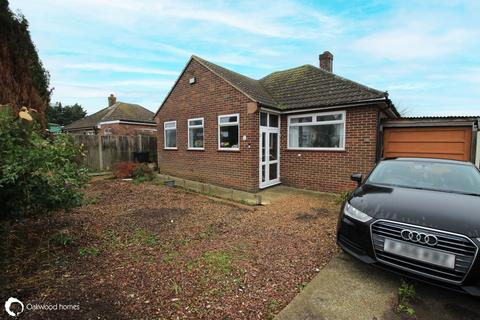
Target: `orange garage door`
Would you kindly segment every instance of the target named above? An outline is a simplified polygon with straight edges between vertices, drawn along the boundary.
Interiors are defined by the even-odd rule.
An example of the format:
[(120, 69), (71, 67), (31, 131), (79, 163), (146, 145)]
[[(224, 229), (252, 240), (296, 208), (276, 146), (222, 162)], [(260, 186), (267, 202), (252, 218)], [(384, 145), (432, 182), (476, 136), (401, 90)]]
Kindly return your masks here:
[(470, 161), (472, 131), (472, 127), (425, 127), (421, 128), (384, 128), (384, 157), (426, 157)]

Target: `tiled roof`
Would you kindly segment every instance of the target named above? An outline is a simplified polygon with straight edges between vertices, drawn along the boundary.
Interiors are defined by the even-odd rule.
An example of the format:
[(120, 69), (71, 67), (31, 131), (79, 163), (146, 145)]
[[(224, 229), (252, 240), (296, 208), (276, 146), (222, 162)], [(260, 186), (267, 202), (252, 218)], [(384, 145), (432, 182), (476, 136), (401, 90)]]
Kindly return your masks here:
[(282, 71), (272, 73), (259, 80), (253, 79), (219, 66), (196, 56), (191, 57), (225, 80), (252, 99), (264, 105), (283, 110), (298, 109), (313, 107), (323, 107), (361, 102), (368, 100), (385, 99), (389, 96), (387, 93), (373, 89), (310, 65), (306, 65)]
[(105, 108), (91, 115), (76, 121), (64, 127), (64, 129), (72, 129), (77, 128), (92, 127), (96, 125), (100, 122), (109, 121), (121, 120), (126, 121), (134, 121), (143, 122), (154, 123), (153, 119), (154, 113), (145, 108), (140, 105), (120, 102), (118, 102), (109, 107)]
[(277, 105), (277, 102), (273, 99), (272, 95), (268, 92), (266, 90), (259, 81), (245, 76), (236, 72), (227, 69), (210, 62), (201, 58), (197, 56), (192, 57), (213, 72), (230, 83), (232, 85), (245, 94), (254, 100), (261, 103), (266, 105), (273, 106)]

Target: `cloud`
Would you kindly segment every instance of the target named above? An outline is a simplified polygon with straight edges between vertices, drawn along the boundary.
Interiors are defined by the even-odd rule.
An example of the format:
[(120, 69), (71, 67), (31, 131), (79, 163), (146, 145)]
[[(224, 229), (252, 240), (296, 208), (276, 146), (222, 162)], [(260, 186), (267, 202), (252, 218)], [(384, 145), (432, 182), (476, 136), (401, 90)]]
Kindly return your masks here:
[(83, 85), (70, 84), (64, 83), (66, 84), (58, 84), (53, 87), (55, 87), (54, 91), (56, 95), (69, 98), (73, 98), (77, 99), (84, 98), (107, 98), (106, 92), (109, 92), (100, 87)]
[(425, 83), (420, 82), (416, 83), (410, 83), (407, 82), (403, 83), (395, 84), (387, 86), (388, 90), (403, 90), (405, 91), (422, 89), (430, 86), (428, 84), (424, 82)]
[[(189, 1), (147, 0), (134, 2), (127, 0), (71, 0), (63, 2), (52, 0), (45, 0), (50, 3), (49, 9), (75, 10), (76, 15), (87, 17), (95, 17), (96, 20), (128, 30), (136, 30), (146, 25), (150, 32), (160, 32), (164, 30), (154, 28), (156, 23), (168, 23), (172, 29), (181, 21), (186, 22), (200, 22), (234, 29), (253, 34), (277, 38), (309, 38), (316, 37), (320, 34), (331, 34), (339, 30), (342, 24), (336, 17), (325, 14), (309, 6), (303, 5), (293, 1), (264, 1), (260, 6), (258, 2), (240, 1), (233, 6), (221, 1)], [(191, 32), (191, 29), (185, 28), (184, 32)], [(199, 25), (190, 25), (191, 28)], [(18, 0), (21, 4), (22, 0)]]
[[(261, 77), (270, 72), (308, 63), (318, 65), (318, 53), (328, 49), (335, 55), (334, 70), (341, 75), (380, 89), (388, 89), (393, 100), (407, 103), (413, 113), (435, 112), (437, 106), (458, 112), (459, 108), (470, 109), (480, 97), (477, 92), (480, 70), (479, 46), (480, 28), (478, 17), (480, 1), (444, 0), (439, 2), (406, 0), (360, 3), (318, 1), (268, 0), (262, 2), (211, 0), (143, 0), (139, 1), (121, 0), (45, 0), (41, 1), (11, 0), (11, 8), (20, 8), (29, 20), (33, 39), (46, 66), (51, 74), (55, 100), (67, 100), (97, 107), (103, 105), (110, 91), (120, 94), (125, 101), (136, 102), (144, 101), (156, 107), (163, 99), (192, 53), (236, 71), (255, 78)], [(445, 96), (460, 96), (465, 100), (460, 104)], [(75, 12), (74, 18), (68, 12)]]
[(354, 42), (355, 49), (369, 54), (374, 57), (383, 59), (394, 60), (404, 60), (425, 59), (438, 58), (448, 54), (460, 52), (464, 49), (464, 45), (474, 36), (474, 33), (464, 29), (445, 30), (439, 32), (418, 28), (413, 25), (408, 27), (402, 27), (373, 33), (361, 38)]
[(178, 75), (178, 71), (160, 69), (150, 68), (136, 67), (125, 65), (114, 64), (106, 63), (80, 63), (76, 64), (69, 64), (65, 66), (65, 68), (86, 70), (99, 71), (119, 72), (128, 73), (152, 74), (167, 75)]
[(473, 68), (468, 68), (461, 70), (453, 76), (454, 79), (467, 82), (476, 85), (480, 85), (480, 67), (471, 67)]

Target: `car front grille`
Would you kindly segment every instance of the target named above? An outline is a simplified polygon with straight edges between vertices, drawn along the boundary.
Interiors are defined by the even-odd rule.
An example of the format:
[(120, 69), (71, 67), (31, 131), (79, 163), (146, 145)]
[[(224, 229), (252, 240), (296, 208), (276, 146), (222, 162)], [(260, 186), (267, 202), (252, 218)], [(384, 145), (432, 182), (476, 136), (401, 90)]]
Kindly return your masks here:
[[(476, 256), (478, 248), (470, 239), (464, 236), (427, 228), (389, 221), (383, 220), (378, 220), (371, 225), (371, 232), (374, 251), (376, 256), (379, 261), (396, 267), (432, 278), (438, 279), (449, 282), (459, 284), (465, 279)], [(442, 268), (442, 267), (396, 255), (384, 251), (384, 243), (386, 238), (388, 238), (405, 242), (401, 235), (401, 230), (408, 229), (413, 231), (422, 232), (434, 235), (438, 238), (438, 243), (434, 246), (415, 244), (431, 249), (440, 250), (455, 255), (455, 265), (454, 269)]]

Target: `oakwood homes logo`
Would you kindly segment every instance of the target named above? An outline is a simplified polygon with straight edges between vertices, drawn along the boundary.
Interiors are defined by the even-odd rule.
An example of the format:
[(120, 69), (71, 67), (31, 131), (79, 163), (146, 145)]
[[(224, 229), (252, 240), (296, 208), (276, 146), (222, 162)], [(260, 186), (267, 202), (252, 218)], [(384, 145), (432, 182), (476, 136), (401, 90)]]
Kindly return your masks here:
[(61, 304), (57, 303), (51, 304), (48, 303), (44, 304), (33, 304), (29, 303), (25, 305), (18, 299), (11, 296), (5, 303), (5, 311), (12, 317), (16, 317), (20, 315), (24, 310), (31, 311), (76, 311), (80, 310), (80, 304)]
[[(21, 314), (24, 310), (24, 306), (22, 302), (18, 299), (13, 297), (10, 297), (5, 303), (5, 310), (10, 316), (15, 317)], [(13, 305), (14, 305), (17, 304), (21, 307), (21, 310), (16, 312), (13, 310), (12, 309)]]

